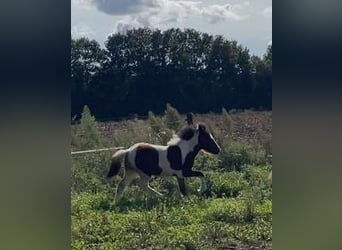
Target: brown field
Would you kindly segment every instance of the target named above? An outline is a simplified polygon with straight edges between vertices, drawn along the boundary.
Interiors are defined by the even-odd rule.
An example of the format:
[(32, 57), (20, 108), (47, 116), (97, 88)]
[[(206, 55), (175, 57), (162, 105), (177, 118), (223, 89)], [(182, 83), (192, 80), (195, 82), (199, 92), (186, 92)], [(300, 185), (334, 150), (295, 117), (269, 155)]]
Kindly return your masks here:
[[(254, 140), (260, 141), (265, 137), (272, 137), (272, 111), (241, 111), (243, 112), (229, 113), (233, 121), (233, 131), (232, 135), (233, 139), (240, 139), (249, 141)], [(128, 120), (117, 121), (113, 121), (99, 122), (99, 133), (109, 138), (114, 136), (116, 131), (124, 130), (127, 128), (127, 124), (132, 120), (126, 119)], [(224, 122), (221, 114), (214, 114), (194, 114), (194, 122), (204, 122), (209, 121), (217, 127), (222, 127)], [(72, 130), (78, 133), (80, 130), (78, 125), (72, 125)], [(184, 125), (186, 124), (184, 120)]]

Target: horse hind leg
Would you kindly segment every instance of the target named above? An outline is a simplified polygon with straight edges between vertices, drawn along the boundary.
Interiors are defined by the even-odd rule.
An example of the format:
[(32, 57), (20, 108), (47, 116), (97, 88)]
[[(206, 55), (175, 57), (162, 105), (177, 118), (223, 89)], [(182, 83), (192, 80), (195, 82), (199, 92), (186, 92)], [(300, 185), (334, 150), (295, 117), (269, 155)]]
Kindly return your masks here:
[(201, 185), (199, 189), (196, 190), (198, 191), (200, 195), (202, 195), (206, 192), (208, 188), (207, 187), (206, 182), (204, 177), (200, 177), (201, 181)]
[(138, 186), (139, 186), (145, 190), (146, 191), (154, 195), (163, 196), (163, 195), (151, 187), (149, 184), (150, 177), (145, 175), (142, 175), (140, 181), (139, 179)]
[(119, 183), (116, 190), (115, 199), (115, 203), (117, 203), (121, 198), (127, 186), (129, 186), (135, 178), (136, 176), (136, 172), (132, 170), (126, 168), (124, 177)]

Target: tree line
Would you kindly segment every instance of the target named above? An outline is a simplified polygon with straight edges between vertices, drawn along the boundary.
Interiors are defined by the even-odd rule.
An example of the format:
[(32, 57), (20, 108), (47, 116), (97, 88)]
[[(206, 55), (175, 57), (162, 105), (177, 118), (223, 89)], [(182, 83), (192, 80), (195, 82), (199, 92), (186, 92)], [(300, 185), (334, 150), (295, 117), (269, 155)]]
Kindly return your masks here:
[(109, 36), (105, 42), (105, 47), (101, 48), (98, 42), (87, 38), (71, 39), (71, 75), (72, 79), (71, 96), (71, 115), (74, 116), (81, 113), (84, 105), (88, 106), (94, 115), (98, 118), (125, 116), (132, 114), (145, 115), (151, 110), (156, 114), (163, 113), (166, 103), (170, 103), (182, 113), (189, 112), (205, 113), (210, 112), (221, 112), (222, 108), (228, 109), (240, 109), (253, 108), (272, 109), (272, 44), (268, 47), (264, 55), (260, 57), (250, 54), (248, 49), (234, 41), (228, 40), (221, 36), (215, 36), (190, 29), (181, 30), (174, 28), (163, 31), (146, 28), (131, 29), (124, 33), (116, 33)]

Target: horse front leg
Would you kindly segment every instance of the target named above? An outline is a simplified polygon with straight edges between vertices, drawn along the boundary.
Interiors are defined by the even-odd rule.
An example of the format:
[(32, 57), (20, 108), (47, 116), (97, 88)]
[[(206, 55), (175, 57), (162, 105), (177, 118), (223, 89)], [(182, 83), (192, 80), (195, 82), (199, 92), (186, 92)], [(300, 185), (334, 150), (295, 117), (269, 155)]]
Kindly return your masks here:
[(177, 177), (177, 178), (179, 189), (182, 195), (186, 196), (187, 194), (187, 190), (184, 178)]
[(187, 171), (183, 171), (183, 176), (186, 177), (199, 177), (201, 180), (201, 185), (199, 189), (196, 191), (198, 191), (200, 195), (204, 195), (202, 194), (207, 190), (207, 186), (204, 178), (204, 174), (200, 171), (186, 170)]

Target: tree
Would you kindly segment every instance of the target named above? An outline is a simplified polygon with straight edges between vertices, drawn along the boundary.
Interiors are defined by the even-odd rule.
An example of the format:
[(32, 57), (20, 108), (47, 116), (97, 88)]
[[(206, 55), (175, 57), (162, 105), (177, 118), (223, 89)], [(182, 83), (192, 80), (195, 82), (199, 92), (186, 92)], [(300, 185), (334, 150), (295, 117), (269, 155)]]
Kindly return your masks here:
[(251, 59), (254, 70), (253, 77), (253, 99), (252, 103), (254, 107), (272, 108), (272, 44), (267, 49), (266, 53), (264, 55), (262, 59), (254, 55)]
[(105, 54), (98, 43), (94, 40), (90, 40), (87, 38), (81, 38), (77, 39), (71, 39), (71, 76), (72, 80), (71, 93), (71, 111), (72, 115), (80, 113), (83, 107), (89, 100), (87, 99), (88, 95), (87, 92), (92, 89), (91, 83), (94, 78), (101, 70), (102, 65), (105, 59)]
[(161, 114), (166, 103), (170, 103), (178, 108), (179, 112), (220, 112), (222, 108), (235, 109), (257, 107), (272, 108), (272, 46), (268, 47), (265, 54), (262, 58), (250, 55), (249, 50), (234, 41), (227, 40), (222, 36), (214, 36), (191, 29), (179, 29), (173, 28), (163, 31), (146, 28), (131, 29), (124, 34), (116, 33), (108, 37), (105, 43), (105, 48), (101, 49), (96, 41), (83, 38), (72, 41), (71, 62), (73, 83), (72, 88), (72, 115), (80, 113), (83, 105), (88, 105), (98, 118), (105, 117), (125, 116), (135, 114), (145, 115), (150, 110), (157, 114)]

